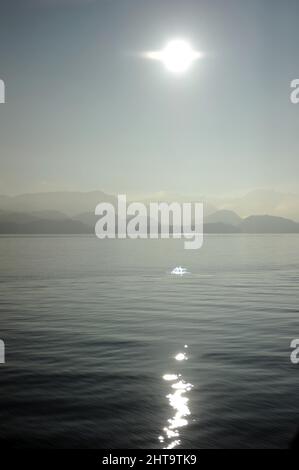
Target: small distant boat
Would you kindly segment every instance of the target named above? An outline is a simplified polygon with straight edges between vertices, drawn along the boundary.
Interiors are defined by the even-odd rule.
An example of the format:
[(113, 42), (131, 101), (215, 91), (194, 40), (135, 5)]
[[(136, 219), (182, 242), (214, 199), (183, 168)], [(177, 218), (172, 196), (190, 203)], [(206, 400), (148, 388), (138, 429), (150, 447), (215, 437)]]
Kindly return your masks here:
[(179, 275), (183, 275), (188, 273), (187, 269), (180, 266), (176, 267), (171, 271), (171, 274)]

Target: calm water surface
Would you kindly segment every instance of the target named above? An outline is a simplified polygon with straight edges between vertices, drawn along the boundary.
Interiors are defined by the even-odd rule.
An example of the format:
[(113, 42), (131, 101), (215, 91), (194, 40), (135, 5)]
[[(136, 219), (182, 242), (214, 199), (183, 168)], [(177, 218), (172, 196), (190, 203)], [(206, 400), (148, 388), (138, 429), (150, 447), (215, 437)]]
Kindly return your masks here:
[[(182, 240), (99, 241), (93, 237), (0, 237), (0, 336), (6, 343), (6, 364), (0, 366), (0, 441), (20, 447), (121, 448), (286, 448), (299, 426), (299, 367), (290, 363), (290, 341), (299, 336), (299, 235), (216, 235), (206, 237), (203, 249), (196, 251), (184, 250)], [(182, 277), (171, 276), (170, 270), (178, 265), (186, 266), (191, 273)]]

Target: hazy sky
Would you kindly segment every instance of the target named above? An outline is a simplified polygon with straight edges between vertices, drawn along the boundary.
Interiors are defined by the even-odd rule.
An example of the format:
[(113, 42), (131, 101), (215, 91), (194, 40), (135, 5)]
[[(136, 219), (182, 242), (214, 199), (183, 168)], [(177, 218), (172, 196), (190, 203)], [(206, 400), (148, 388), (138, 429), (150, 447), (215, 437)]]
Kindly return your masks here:
[[(0, 104), (0, 194), (70, 189), (75, 190), (103, 189), (109, 192), (151, 192), (163, 190), (203, 194), (231, 194), (262, 187), (298, 192), (299, 152), (299, 107), (290, 103), (290, 81), (299, 77), (298, 41), (299, 0), (293, 0), (96, 0), (0, 0), (0, 78), (6, 82), (7, 104)], [(165, 70), (161, 64), (140, 58), (142, 51), (160, 49), (168, 40), (177, 37), (185, 38), (206, 55), (183, 77), (176, 77)]]

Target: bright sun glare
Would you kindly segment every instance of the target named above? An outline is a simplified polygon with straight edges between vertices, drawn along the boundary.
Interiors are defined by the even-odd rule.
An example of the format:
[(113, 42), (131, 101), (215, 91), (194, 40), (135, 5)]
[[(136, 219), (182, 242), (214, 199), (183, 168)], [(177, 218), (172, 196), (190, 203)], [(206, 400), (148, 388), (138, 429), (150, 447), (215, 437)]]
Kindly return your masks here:
[(180, 39), (176, 39), (171, 41), (166, 44), (165, 48), (160, 51), (153, 51), (146, 54), (147, 58), (157, 60), (163, 63), (167, 70), (177, 74), (184, 73), (189, 69), (193, 62), (200, 58), (203, 55), (199, 52), (194, 50), (189, 43), (185, 41)]

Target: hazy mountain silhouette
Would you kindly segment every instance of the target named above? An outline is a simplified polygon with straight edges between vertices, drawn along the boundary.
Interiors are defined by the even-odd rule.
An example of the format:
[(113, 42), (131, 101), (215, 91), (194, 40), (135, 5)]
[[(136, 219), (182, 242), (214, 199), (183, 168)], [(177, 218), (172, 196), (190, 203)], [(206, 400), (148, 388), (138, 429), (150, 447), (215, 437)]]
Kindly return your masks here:
[[(31, 214), (0, 211), (0, 234), (85, 234), (93, 234), (96, 222), (99, 218), (93, 214), (86, 213), (78, 215), (74, 218), (70, 218), (58, 212), (56, 218), (54, 212), (50, 212), (51, 218), (47, 218), (49, 212), (39, 212), (39, 217), (37, 217), (36, 212)], [(234, 224), (226, 223), (221, 221), (216, 222), (219, 218), (225, 219), (225, 216), (217, 211), (211, 219), (216, 221), (204, 223), (204, 232), (207, 233), (263, 233), (299, 233), (299, 224), (289, 219), (266, 215), (262, 216), (251, 216), (245, 219), (240, 219), (240, 224), (235, 224), (238, 215), (226, 214), (228, 219), (232, 217)], [(148, 217), (147, 222), (149, 227), (150, 220)], [(159, 223), (159, 233), (161, 227)], [(132, 216), (127, 219), (132, 219)]]
[[(117, 210), (117, 200), (115, 196), (107, 194), (101, 191), (94, 191), (85, 193), (77, 192), (67, 192), (26, 194), (13, 197), (0, 196), (0, 233), (5, 234), (47, 234), (94, 233), (95, 224), (99, 217), (94, 214), (95, 206), (101, 202), (111, 202)], [(233, 209), (218, 209), (205, 201), (204, 206), (204, 232), (209, 233), (299, 233), (299, 224), (288, 218), (272, 215), (265, 215), (257, 214), (242, 218)], [(262, 196), (265, 204), (266, 199), (269, 207), (278, 207), (282, 197), (280, 193), (267, 192), (255, 191), (243, 197), (243, 210), (247, 206), (249, 199), (254, 207), (258, 205), (258, 201)], [(170, 202), (174, 200), (169, 194), (163, 193), (165, 200), (163, 201), (161, 194), (157, 194), (153, 197), (152, 202), (156, 197), (156, 202)], [(144, 204), (149, 204), (149, 199), (143, 199)], [(187, 202), (180, 196), (178, 202)], [(179, 231), (180, 227), (176, 227), (174, 231)], [(127, 220), (133, 219), (131, 215)]]
[(212, 224), (217, 223), (235, 226), (239, 226), (242, 221), (241, 217), (235, 212), (230, 210), (219, 210), (205, 217), (205, 223), (210, 224)]
[[(178, 203), (199, 201), (204, 203), (204, 213), (206, 218), (217, 212), (219, 212), (215, 220), (207, 220), (208, 223), (218, 222), (229, 223), (236, 225), (237, 221), (229, 217), (229, 212), (233, 212), (244, 218), (253, 214), (258, 215), (268, 214), (274, 216), (288, 218), (299, 222), (299, 194), (290, 194), (269, 190), (254, 190), (242, 196), (233, 198), (211, 198), (204, 196), (197, 197), (167, 192), (158, 192), (146, 197), (145, 196), (135, 197), (134, 200), (144, 202), (147, 206), (149, 202), (168, 202), (177, 201)], [(96, 206), (99, 202), (110, 202), (116, 205), (116, 199), (115, 195), (105, 193), (100, 191), (81, 192), (75, 191), (48, 192), (27, 194), (23, 194), (16, 196), (10, 196), (0, 195), (0, 210), (5, 210), (11, 212), (26, 212), (28, 213), (50, 211), (57, 211), (65, 214), (70, 217), (85, 213), (93, 213)]]
[(24, 194), (12, 197), (0, 196), (0, 209), (12, 212), (32, 213), (33, 212), (56, 211), (64, 213), (69, 217), (86, 212), (93, 212), (95, 207), (100, 202), (110, 202), (114, 204), (116, 203), (116, 198), (101, 191), (83, 192), (66, 192), (35, 193), (29, 194)]
[(246, 233), (299, 233), (299, 224), (289, 219), (278, 217), (266, 215), (255, 215), (246, 218), (242, 222), (240, 226), (242, 231)]
[[(62, 214), (57, 213), (60, 217), (56, 219), (54, 218), (48, 219), (45, 217), (38, 218), (35, 214), (7, 213), (0, 211), (0, 234), (78, 234), (91, 233), (90, 227), (79, 221), (68, 218)], [(47, 211), (44, 215), (50, 215)]]
[(228, 224), (220, 222), (216, 222), (214, 223), (205, 223), (204, 226), (204, 233), (216, 233), (220, 234), (233, 233), (240, 233), (241, 229), (238, 227), (231, 224)]
[(202, 202), (204, 207), (204, 214), (207, 216), (216, 212), (217, 211), (217, 207), (207, 200), (207, 198), (203, 196), (193, 197), (195, 196), (186, 196), (178, 193), (170, 192), (158, 192), (146, 197), (136, 198), (136, 200), (142, 202), (148, 207), (150, 202), (164, 202), (171, 203), (175, 201), (181, 204), (185, 203), (196, 202)]
[(214, 198), (211, 202), (220, 209), (225, 209), (234, 211), (242, 217), (247, 217), (252, 214), (259, 215), (269, 214), (273, 216), (288, 218), (299, 222), (299, 194), (284, 193), (271, 190), (258, 189), (258, 190), (251, 191), (241, 197), (229, 198)]

